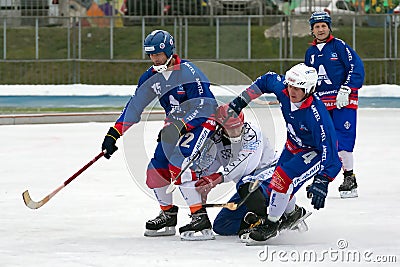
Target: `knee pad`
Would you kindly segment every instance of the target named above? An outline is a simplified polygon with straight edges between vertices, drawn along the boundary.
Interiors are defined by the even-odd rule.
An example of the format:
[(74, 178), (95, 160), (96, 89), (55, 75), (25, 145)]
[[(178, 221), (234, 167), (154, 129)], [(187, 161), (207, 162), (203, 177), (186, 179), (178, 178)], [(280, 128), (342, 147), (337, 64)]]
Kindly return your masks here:
[(152, 168), (154, 169), (147, 169), (146, 185), (151, 189), (163, 187), (170, 184), (170, 173), (168, 169), (156, 169)]

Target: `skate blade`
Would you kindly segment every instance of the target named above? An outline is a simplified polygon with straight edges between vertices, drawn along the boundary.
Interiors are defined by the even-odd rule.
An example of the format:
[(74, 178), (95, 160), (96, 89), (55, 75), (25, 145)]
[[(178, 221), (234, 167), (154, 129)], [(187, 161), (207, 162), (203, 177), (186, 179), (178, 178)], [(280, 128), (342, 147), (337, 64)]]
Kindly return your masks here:
[(211, 229), (203, 229), (205, 230), (197, 231), (189, 231), (183, 232), (180, 234), (181, 240), (186, 241), (195, 241), (214, 240), (215, 238), (215, 237)]
[(305, 221), (312, 213), (312, 212), (307, 211), (294, 225), (289, 228), (289, 230), (294, 230), (300, 232), (304, 232), (308, 231), (308, 226)]
[(252, 240), (249, 236), (247, 241), (246, 243), (246, 246), (260, 246), (267, 245), (271, 239), (276, 238), (279, 234), (279, 233), (278, 231), (276, 235), (272, 236), (266, 240), (260, 241), (258, 241), (253, 239)]
[(251, 233), (245, 233), (239, 236), (241, 242), (243, 243), (247, 243), (250, 239), (249, 234)]
[(167, 236), (172, 236), (176, 234), (176, 230), (174, 226), (170, 227), (165, 227), (159, 230), (152, 230), (146, 229), (144, 235), (144, 236), (149, 237)]
[(340, 197), (343, 198), (354, 198), (358, 197), (358, 194), (357, 189), (353, 189), (350, 191), (340, 191)]
[(302, 221), (303, 222), (300, 222), (294, 226), (289, 230), (296, 231), (297, 231), (301, 233), (308, 231), (308, 224), (307, 226), (306, 222)]

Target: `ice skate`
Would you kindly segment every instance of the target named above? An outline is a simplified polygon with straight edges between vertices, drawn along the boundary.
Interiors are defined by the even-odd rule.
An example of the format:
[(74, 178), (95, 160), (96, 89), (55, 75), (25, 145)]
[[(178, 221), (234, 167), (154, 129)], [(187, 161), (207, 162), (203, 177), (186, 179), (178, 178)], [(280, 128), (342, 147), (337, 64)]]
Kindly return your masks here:
[(344, 179), (343, 183), (339, 186), (339, 191), (341, 199), (342, 198), (353, 198), (358, 197), (357, 186), (357, 184), (355, 174), (351, 174), (344, 177)]
[(161, 211), (159, 215), (154, 219), (150, 220), (146, 222), (146, 229), (144, 235), (145, 236), (151, 237), (162, 236), (171, 236), (175, 235), (176, 232), (175, 227), (177, 224), (177, 220), (178, 208), (177, 206), (173, 206), (172, 208), (166, 211)]
[(249, 234), (252, 230), (254, 228), (261, 224), (265, 221), (265, 217), (258, 216), (258, 215), (252, 212), (247, 212), (247, 213), (243, 219), (245, 223), (249, 225), (247, 228), (241, 229), (238, 233), (238, 235), (241, 241), (245, 243), (247, 243), (247, 241), (249, 238)]
[(249, 234), (248, 239), (246, 243), (247, 246), (252, 246), (265, 245), (269, 239), (270, 239), (278, 235), (278, 231), (280, 222), (279, 221), (275, 222), (269, 221), (271, 220), (266, 219), (263, 224), (260, 225), (252, 229), (252, 230)]
[(303, 207), (299, 207), (298, 205), (295, 205), (295, 208), (291, 213), (287, 214), (283, 214), (281, 218), (281, 222), (279, 227), (279, 231), (290, 230), (296, 230), (300, 232), (304, 232), (308, 230), (308, 227), (305, 221), (306, 218), (312, 214), (311, 212), (307, 212)]
[(190, 223), (184, 226), (179, 228), (180, 235), (182, 240), (192, 241), (203, 240), (211, 240), (215, 239), (212, 229), (212, 225), (209, 219), (205, 208), (203, 208), (190, 215), (192, 219)]

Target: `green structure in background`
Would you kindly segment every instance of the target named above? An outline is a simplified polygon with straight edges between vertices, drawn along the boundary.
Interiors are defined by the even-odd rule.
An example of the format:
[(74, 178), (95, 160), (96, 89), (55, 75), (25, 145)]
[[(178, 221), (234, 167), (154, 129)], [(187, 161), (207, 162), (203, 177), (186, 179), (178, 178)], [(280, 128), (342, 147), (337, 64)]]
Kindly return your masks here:
[(352, 1), (355, 6), (360, 5), (361, 9), (364, 9), (365, 13), (372, 14), (376, 14), (393, 13), (393, 9), (397, 6), (399, 5), (399, 0), (364, 0), (360, 1), (356, 0), (352, 0)]

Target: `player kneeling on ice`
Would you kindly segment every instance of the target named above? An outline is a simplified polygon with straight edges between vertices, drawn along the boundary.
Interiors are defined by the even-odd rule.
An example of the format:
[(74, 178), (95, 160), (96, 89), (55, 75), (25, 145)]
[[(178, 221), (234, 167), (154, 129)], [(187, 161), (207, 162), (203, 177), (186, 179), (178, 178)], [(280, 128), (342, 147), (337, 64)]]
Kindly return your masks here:
[(336, 135), (332, 121), (323, 103), (314, 93), (318, 77), (315, 69), (300, 63), (288, 70), (284, 77), (273, 72), (269, 72), (261, 76), (236, 98), (228, 104), (229, 108), (228, 113), (239, 114), (243, 108), (247, 106), (250, 101), (265, 93), (271, 93), (275, 94), (280, 104), (283, 117), (286, 123), (287, 133), (286, 142), (272, 177), (270, 186), (271, 190), (267, 218), (259, 225), (251, 230), (249, 234), (249, 243), (262, 243), (278, 234), (282, 216), (287, 208), (291, 195), (295, 194), (306, 181), (315, 177), (308, 191), (312, 196), (311, 203), (317, 210), (324, 207), (329, 184), (338, 174), (342, 165), (338, 156)]
[[(264, 136), (259, 128), (255, 125), (249, 122), (244, 122), (244, 116), (242, 111), (238, 116), (234, 116), (227, 119), (228, 115), (227, 110), (229, 106), (222, 106), (217, 109), (217, 122), (222, 125), (223, 130), (216, 135), (214, 139), (216, 150), (215, 158), (210, 166), (202, 175), (208, 173), (213, 173), (202, 177), (196, 184), (197, 190), (202, 193), (204, 199), (206, 199), (208, 193), (219, 183), (232, 181), (236, 183), (237, 192), (230, 198), (229, 203), (239, 204), (235, 210), (231, 210), (224, 208), (220, 211), (215, 219), (213, 227), (214, 232), (220, 235), (238, 235), (242, 240), (246, 240), (251, 229), (261, 224), (266, 220), (268, 203), (271, 190), (269, 186), (272, 174), (275, 168), (277, 159), (268, 139)], [(304, 208), (295, 205), (296, 199), (293, 195), (288, 204), (281, 222), (279, 230), (294, 229), (306, 215), (309, 215)], [(223, 167), (223, 172), (216, 172), (221, 166)], [(258, 186), (252, 187), (257, 180)], [(302, 224), (306, 227), (305, 223)]]
[[(242, 111), (238, 116), (232, 116), (227, 119), (228, 115), (227, 111), (229, 107), (225, 105), (218, 108), (216, 118), (218, 123), (224, 128), (216, 134), (214, 138), (216, 152), (213, 156), (212, 164), (202, 172), (202, 177), (196, 184), (197, 190), (203, 195), (203, 199), (207, 199), (207, 194), (219, 183), (232, 181), (236, 183), (237, 192), (231, 198), (228, 202), (239, 204), (235, 210), (230, 210), (224, 207), (218, 214), (213, 224), (213, 231), (220, 235), (238, 235), (244, 241), (252, 229), (265, 221), (267, 216), (267, 208), (271, 191), (269, 187), (271, 177), (276, 165), (276, 157), (268, 139), (262, 133), (259, 127), (252, 123), (244, 121), (244, 116)], [(293, 196), (287, 205), (279, 230), (292, 229), (296, 227), (300, 220), (302, 220), (307, 213), (304, 208), (295, 205), (296, 198)], [(258, 186), (254, 188), (252, 187), (257, 180)], [(223, 167), (223, 172), (216, 172), (222, 167)]]
[[(178, 55), (174, 54), (175, 46), (174, 39), (168, 32), (161, 30), (155, 30), (144, 39), (144, 51), (154, 64), (142, 74), (134, 95), (130, 99), (114, 126), (109, 129), (102, 144), (102, 150), (107, 152), (103, 155), (108, 159), (117, 150), (116, 141), (133, 125), (139, 122), (144, 108), (157, 98), (166, 115), (164, 127), (160, 131), (155, 152), (147, 168), (146, 185), (153, 190), (161, 210), (157, 217), (146, 222), (145, 236), (160, 236), (175, 235), (177, 222), (178, 207), (173, 204), (173, 195), (166, 192), (171, 182), (182, 186), (180, 191), (190, 208), (192, 220), (189, 224), (180, 228), (180, 233), (191, 231), (202, 231), (208, 234), (205, 238), (212, 239), (212, 225), (202, 204), (201, 196), (194, 188), (194, 184), (197, 180), (196, 173), (189, 168), (191, 159), (203, 145), (209, 136), (214, 132), (216, 123), (208, 118), (214, 115), (217, 105), (215, 98), (210, 89), (210, 82), (197, 66), (186, 60), (180, 59)], [(185, 185), (193, 183), (192, 187)]]

